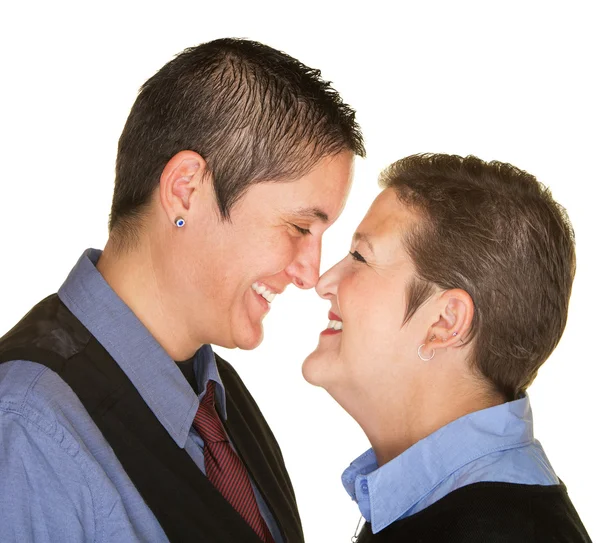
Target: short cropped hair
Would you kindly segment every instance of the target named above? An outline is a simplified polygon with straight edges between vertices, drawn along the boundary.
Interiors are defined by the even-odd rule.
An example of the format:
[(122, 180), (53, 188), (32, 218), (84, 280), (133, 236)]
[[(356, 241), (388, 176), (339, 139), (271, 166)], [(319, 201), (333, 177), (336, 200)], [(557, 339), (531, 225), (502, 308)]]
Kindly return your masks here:
[(549, 189), (538, 182), (534, 176), (509, 164), (495, 161), (487, 162), (473, 156), (462, 157), (442, 154), (422, 154), (407, 157), (392, 164), (381, 174), (380, 183), (384, 188), (393, 188), (401, 202), (416, 212), (420, 220), (406, 234), (405, 245), (415, 266), (416, 277), (408, 289), (405, 319), (409, 319), (433, 291), (433, 284), (444, 290), (457, 288), (465, 290), (473, 300), (475, 312), (467, 342), (472, 342), (472, 368), (508, 400), (518, 398), (534, 379), (539, 368), (557, 345), (566, 325), (569, 301), (576, 267), (574, 233), (565, 209), (554, 200)]
[(320, 71), (308, 67), (283, 52), (253, 41), (238, 39), (219, 39), (185, 50), (168, 63), (143, 85), (132, 108), (119, 141), (116, 165), (116, 176), (109, 228), (123, 238), (134, 238), (139, 221), (156, 188), (165, 165), (174, 155), (183, 150), (193, 150), (203, 156), (212, 175), (217, 202), (223, 219), (228, 219), (232, 207), (252, 184), (267, 181), (292, 180), (307, 174), (321, 158), (348, 150), (359, 156), (365, 156), (363, 139), (352, 108), (345, 104), (329, 82), (322, 80)]

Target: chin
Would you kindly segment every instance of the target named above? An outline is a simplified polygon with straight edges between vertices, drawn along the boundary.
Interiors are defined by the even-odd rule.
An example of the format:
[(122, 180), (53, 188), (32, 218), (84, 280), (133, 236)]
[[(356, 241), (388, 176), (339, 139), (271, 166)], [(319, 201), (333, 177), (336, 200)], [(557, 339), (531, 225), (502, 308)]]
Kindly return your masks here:
[(244, 330), (234, 335), (232, 348), (238, 348), (244, 350), (252, 350), (258, 347), (262, 343), (264, 336), (263, 326), (260, 324), (257, 326), (251, 326)]
[(320, 353), (317, 349), (306, 358), (302, 366), (302, 374), (305, 380), (312, 385), (326, 388), (326, 384), (331, 370), (331, 365), (327, 362), (327, 357), (324, 353)]

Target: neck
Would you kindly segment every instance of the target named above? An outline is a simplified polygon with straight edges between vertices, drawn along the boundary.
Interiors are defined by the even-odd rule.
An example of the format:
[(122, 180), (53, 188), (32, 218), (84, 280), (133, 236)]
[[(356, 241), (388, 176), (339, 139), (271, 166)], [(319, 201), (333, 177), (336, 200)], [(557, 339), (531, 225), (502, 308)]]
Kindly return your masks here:
[(470, 413), (500, 404), (504, 401), (500, 396), (489, 397), (478, 390), (476, 380), (455, 379), (453, 383), (448, 375), (438, 384), (429, 380), (421, 384), (413, 383), (409, 386), (399, 387), (390, 387), (386, 391), (378, 390), (376, 394), (365, 392), (364, 388), (345, 395), (347, 402), (337, 400), (360, 425), (370, 442), (377, 459), (378, 466), (382, 466), (404, 452), (419, 441), (455, 420)]
[(202, 344), (190, 336), (188, 331), (178, 316), (177, 309), (172, 302), (178, 298), (169, 294), (169, 285), (165, 278), (162, 264), (165, 260), (165, 255), (155, 252), (147, 236), (141, 235), (134, 248), (127, 250), (117, 250), (113, 240), (109, 240), (97, 264), (97, 269), (109, 285), (142, 323), (161, 346), (174, 360), (185, 360), (190, 358)]

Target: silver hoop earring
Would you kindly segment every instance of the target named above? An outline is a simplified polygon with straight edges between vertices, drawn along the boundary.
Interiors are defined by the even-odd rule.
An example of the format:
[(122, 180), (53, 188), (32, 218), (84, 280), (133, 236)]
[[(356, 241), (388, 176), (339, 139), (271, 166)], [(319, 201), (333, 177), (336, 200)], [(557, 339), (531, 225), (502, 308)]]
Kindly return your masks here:
[(428, 361), (434, 358), (435, 354), (435, 350), (432, 350), (432, 353), (430, 357), (428, 358), (423, 357), (421, 350), (424, 345), (425, 347), (425, 344), (421, 344), (418, 349), (417, 353), (419, 358), (423, 361)]
[(181, 217), (177, 217), (174, 222), (175, 224), (178, 228), (182, 228), (185, 224), (185, 220)]

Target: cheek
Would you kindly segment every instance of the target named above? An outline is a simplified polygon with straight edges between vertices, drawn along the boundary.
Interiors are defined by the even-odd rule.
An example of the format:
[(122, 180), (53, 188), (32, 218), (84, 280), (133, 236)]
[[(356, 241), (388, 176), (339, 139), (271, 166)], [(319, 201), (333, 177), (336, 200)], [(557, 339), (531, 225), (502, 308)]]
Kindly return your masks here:
[(227, 277), (226, 281), (230, 284), (236, 283), (238, 288), (244, 289), (256, 280), (263, 280), (284, 270), (294, 258), (294, 245), (288, 234), (276, 229), (272, 231), (262, 232), (257, 229), (249, 235), (241, 235), (232, 242), (226, 249), (222, 247), (220, 260), (224, 270), (222, 275)]
[(360, 299), (364, 298), (363, 287), (360, 279), (355, 272), (347, 271), (337, 284), (337, 303), (339, 307), (342, 319), (349, 324), (356, 319), (357, 309), (360, 309)]
[(297, 244), (300, 240), (290, 237), (289, 233), (282, 228), (272, 234), (263, 240), (250, 258), (256, 263), (259, 272), (262, 276), (269, 275), (274, 275), (282, 271), (290, 265), (295, 257), (297, 249)]
[(384, 352), (398, 349), (404, 335), (403, 319), (405, 299), (403, 290), (380, 277), (376, 277), (356, 272), (341, 282), (338, 288), (338, 300), (344, 321), (344, 329), (349, 332), (346, 336), (354, 348), (362, 351), (366, 349), (372, 352)]
[(344, 321), (348, 320), (350, 325), (359, 324), (363, 326), (369, 324), (386, 325), (390, 308), (390, 291), (381, 284), (381, 279), (374, 277), (369, 277), (373, 273), (362, 273), (358, 270), (349, 272), (340, 282), (338, 288), (338, 300)]

